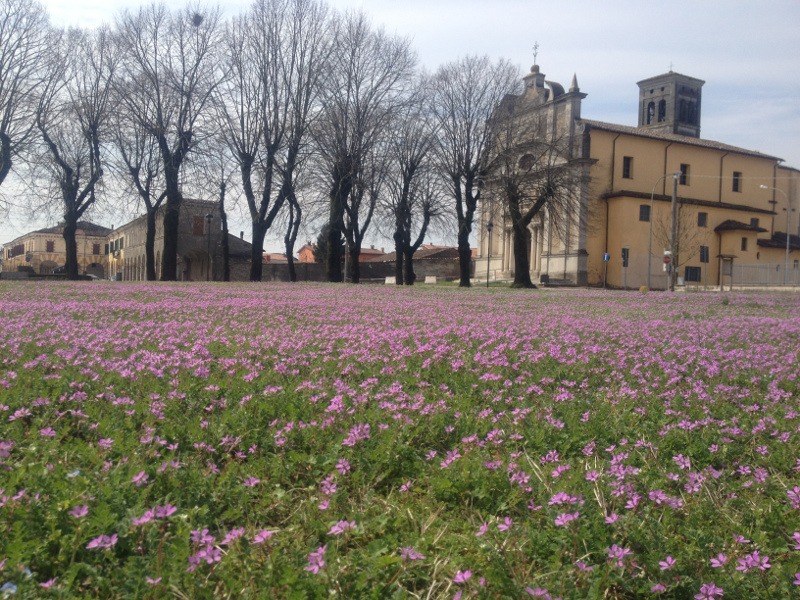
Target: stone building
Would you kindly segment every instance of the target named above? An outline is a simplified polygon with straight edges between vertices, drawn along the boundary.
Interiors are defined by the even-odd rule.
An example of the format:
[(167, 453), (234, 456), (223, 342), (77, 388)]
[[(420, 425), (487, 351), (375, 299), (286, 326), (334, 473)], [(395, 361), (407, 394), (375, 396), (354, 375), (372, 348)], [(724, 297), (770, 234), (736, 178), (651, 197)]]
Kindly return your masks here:
[[(524, 92), (504, 99), (499, 114), (523, 114), (535, 124), (528, 136), (546, 135), (563, 140), (562, 157), (579, 175), (571, 192), (574, 217), (561, 228), (552, 227), (559, 216), (543, 211), (529, 226), (528, 246), (532, 279), (581, 285), (666, 288), (669, 280), (664, 265), (665, 250), (670, 248), (672, 186), (677, 189), (677, 257), (671, 257), (679, 282), (718, 285), (730, 279), (734, 266), (757, 268), (770, 276), (770, 281), (800, 284), (800, 219), (798, 215), (800, 172), (776, 157), (700, 137), (702, 80), (671, 72), (639, 81), (638, 126), (617, 125), (583, 118), (581, 111), (582, 94), (574, 77), (568, 91), (557, 83), (547, 81), (536, 64), (524, 79)], [(476, 276), (503, 279), (514, 275), (513, 236), (501, 195), (488, 184), (477, 225), (479, 255), (476, 260)]]

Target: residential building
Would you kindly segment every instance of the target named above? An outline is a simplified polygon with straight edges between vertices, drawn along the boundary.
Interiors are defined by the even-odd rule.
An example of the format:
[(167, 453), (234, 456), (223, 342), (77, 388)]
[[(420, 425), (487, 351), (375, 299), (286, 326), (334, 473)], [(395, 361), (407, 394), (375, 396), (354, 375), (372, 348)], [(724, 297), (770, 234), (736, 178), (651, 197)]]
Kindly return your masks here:
[[(52, 274), (63, 268), (66, 261), (66, 245), (63, 235), (63, 223), (57, 226), (37, 230), (23, 235), (3, 245), (3, 270), (9, 272), (24, 270), (43, 275)], [(105, 247), (110, 229), (87, 221), (78, 221), (76, 233), (79, 273), (102, 278), (107, 277)]]

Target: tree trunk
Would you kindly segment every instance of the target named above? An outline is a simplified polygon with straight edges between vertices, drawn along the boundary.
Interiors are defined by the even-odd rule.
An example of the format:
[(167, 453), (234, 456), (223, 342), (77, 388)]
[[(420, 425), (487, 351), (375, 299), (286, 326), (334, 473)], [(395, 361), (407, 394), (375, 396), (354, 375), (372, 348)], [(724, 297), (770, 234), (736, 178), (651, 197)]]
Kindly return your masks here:
[(410, 247), (406, 247), (404, 254), (404, 269), (403, 284), (409, 286), (414, 285), (416, 277), (413, 267), (413, 251)]
[(65, 267), (66, 271), (67, 279), (72, 280), (76, 280), (79, 278), (78, 259), (76, 234), (77, 226), (77, 217), (73, 214), (67, 214), (65, 217), (65, 223), (62, 234), (66, 245), (66, 263)]
[(162, 281), (178, 281), (177, 267), (178, 253), (179, 219), (180, 208), (182, 201), (182, 197), (177, 188), (168, 193), (165, 208), (163, 220), (164, 230), (164, 245), (162, 259)]
[(465, 226), (459, 227), (458, 242), (459, 264), (459, 274), (460, 276), (459, 287), (471, 287), (470, 272), (472, 258), (472, 254), (469, 241), (469, 236), (470, 232), (469, 228)]
[(285, 249), (287, 259), (289, 278), (290, 282), (297, 282), (297, 275), (295, 267), (293, 254), (296, 241), (302, 216), (302, 212), (293, 195), (289, 200), (290, 214), (290, 222), (284, 239)]
[(395, 252), (396, 256), (395, 261), (395, 280), (396, 285), (403, 285), (404, 269), (404, 255), (403, 253), (404, 249), (401, 236), (399, 232), (396, 232), (394, 236), (395, 244)]
[(360, 283), (360, 264), (359, 260), (361, 252), (360, 243), (352, 246), (350, 250), (350, 266), (351, 282), (355, 284)]
[(512, 228), (514, 236), (513, 245), (513, 252), (515, 264), (514, 271), (514, 280), (511, 286), (513, 288), (522, 288), (535, 289), (536, 287), (532, 282), (530, 276), (530, 269), (528, 249), (528, 230), (526, 226), (516, 222), (512, 222)]
[(329, 282), (343, 282), (342, 265), (342, 258), (340, 247), (342, 232), (343, 210), (341, 202), (338, 198), (333, 198), (331, 204), (330, 217), (327, 244), (326, 269), (326, 277)]
[(263, 246), (265, 237), (267, 230), (265, 223), (261, 222), (253, 222), (252, 227), (251, 267), (250, 272), (250, 281), (254, 282), (258, 282), (262, 281), (263, 271)]
[(156, 281), (155, 249), (156, 221), (156, 215), (157, 209), (153, 208), (148, 208), (146, 215), (145, 247), (146, 269), (146, 281)]
[(229, 234), (227, 220), (227, 216), (224, 210), (221, 211), (222, 225), (222, 233), (221, 246), (223, 266), (222, 280), (226, 282), (230, 282), (230, 253)]
[(11, 169), (12, 164), (11, 151), (11, 142), (10, 138), (6, 133), (0, 132), (0, 187)]

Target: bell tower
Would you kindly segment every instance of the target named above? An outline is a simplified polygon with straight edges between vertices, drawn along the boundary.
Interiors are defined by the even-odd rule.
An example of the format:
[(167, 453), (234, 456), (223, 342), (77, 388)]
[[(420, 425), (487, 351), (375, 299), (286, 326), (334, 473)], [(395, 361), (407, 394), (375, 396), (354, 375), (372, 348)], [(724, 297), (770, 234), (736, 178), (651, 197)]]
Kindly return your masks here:
[(663, 133), (672, 133), (696, 138), (700, 138), (701, 93), (705, 81), (676, 73), (671, 70), (667, 73), (639, 81), (639, 109), (638, 128)]

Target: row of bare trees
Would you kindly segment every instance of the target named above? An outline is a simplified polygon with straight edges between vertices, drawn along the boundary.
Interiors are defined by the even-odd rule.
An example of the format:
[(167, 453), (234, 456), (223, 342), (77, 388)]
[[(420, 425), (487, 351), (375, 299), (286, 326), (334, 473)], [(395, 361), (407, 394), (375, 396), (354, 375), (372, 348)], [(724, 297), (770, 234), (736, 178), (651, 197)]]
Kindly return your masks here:
[[(499, 136), (490, 129), (490, 117), (505, 95), (516, 91), (520, 74), (510, 63), (471, 56), (443, 66), (432, 74), (421, 74), (410, 42), (373, 26), (363, 13), (336, 13), (321, 0), (256, 0), (245, 13), (224, 20), (219, 9), (190, 4), (177, 11), (157, 3), (121, 13), (112, 25), (92, 30), (65, 30), (52, 26), (35, 0), (0, 0), (0, 186), (12, 169), (38, 189), (37, 197), (56, 198), (63, 217), (69, 277), (78, 277), (75, 229), (83, 214), (101, 198), (120, 197), (130, 213), (133, 197), (146, 215), (146, 279), (155, 280), (156, 214), (163, 212), (162, 280), (177, 279), (179, 212), (185, 192), (217, 197), (226, 229), (226, 196), (243, 199), (252, 229), (251, 280), (260, 281), (265, 237), (280, 222), (290, 264), (301, 223), (310, 216), (326, 223), (325, 266), (329, 281), (359, 281), (359, 258), (365, 236), (374, 227), (395, 241), (397, 283), (413, 284), (413, 255), (433, 228), (456, 222), (462, 286), (470, 285), (470, 233)], [(342, 273), (343, 252), (348, 254), (349, 273)]]

